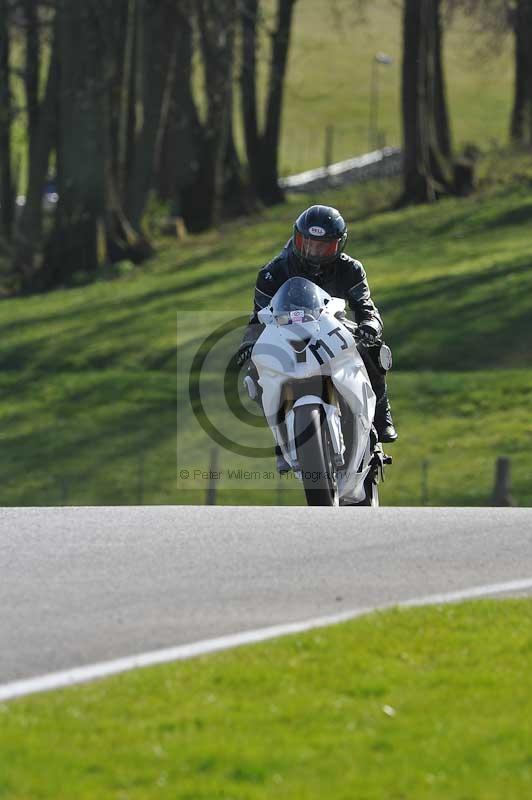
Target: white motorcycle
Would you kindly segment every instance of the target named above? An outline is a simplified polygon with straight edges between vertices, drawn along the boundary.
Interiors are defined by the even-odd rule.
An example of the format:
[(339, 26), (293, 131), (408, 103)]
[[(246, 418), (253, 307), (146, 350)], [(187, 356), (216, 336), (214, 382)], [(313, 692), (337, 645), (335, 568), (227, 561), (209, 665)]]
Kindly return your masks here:
[(375, 396), (364, 364), (356, 345), (356, 325), (345, 318), (345, 301), (331, 296), (307, 279), (297, 276), (285, 282), (272, 299), (270, 305), (259, 311), (258, 318), (266, 326), (254, 346), (251, 357), (258, 374), (258, 386), (249, 374), (245, 380), (250, 397), (261, 402), (266, 419), (287, 463), (303, 484), (308, 506), (355, 505), (378, 506), (378, 482), (384, 475), (384, 465), (392, 461), (383, 452), (372, 424), (375, 411)]

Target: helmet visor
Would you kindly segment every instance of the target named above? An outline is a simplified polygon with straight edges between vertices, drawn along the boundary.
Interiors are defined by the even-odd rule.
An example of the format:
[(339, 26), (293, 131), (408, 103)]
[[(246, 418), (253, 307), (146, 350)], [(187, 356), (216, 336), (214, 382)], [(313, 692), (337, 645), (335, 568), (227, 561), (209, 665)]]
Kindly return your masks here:
[(338, 254), (340, 241), (336, 239), (332, 240), (322, 241), (303, 236), (300, 232), (296, 232), (294, 239), (295, 248), (302, 258), (312, 263), (321, 263), (333, 258)]

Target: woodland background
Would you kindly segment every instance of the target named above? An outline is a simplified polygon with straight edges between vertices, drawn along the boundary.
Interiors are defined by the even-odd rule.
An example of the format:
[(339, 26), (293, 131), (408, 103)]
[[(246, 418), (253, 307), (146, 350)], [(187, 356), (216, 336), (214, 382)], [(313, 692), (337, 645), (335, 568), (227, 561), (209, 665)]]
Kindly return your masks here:
[[(306, 0), (89, 0), (84, 4), (65, 0), (0, 0), (0, 246), (3, 257), (2, 292), (6, 294), (42, 291), (68, 282), (73, 273), (94, 272), (104, 264), (129, 260), (140, 264), (152, 254), (155, 246), (142, 221), (151, 199), (166, 204), (166, 216), (178, 221), (177, 231), (201, 232), (226, 220), (284, 201), (278, 182), (286, 77), (296, 9), (304, 16)], [(404, 155), (403, 203), (432, 201), (446, 193), (468, 194), (472, 189), (475, 147), (453, 153), (444, 64), (444, 35), (458, 13), (472, 19), (470, 49), (484, 60), (497, 57), (501, 40), (511, 36), (515, 53), (512, 110), (507, 129), (513, 143), (531, 143), (532, 133), (532, 5), (529, 0), (405, 0), (404, 4), (389, 0), (389, 14), (401, 13), (402, 60), (400, 117)], [(349, 24), (362, 29), (370, 4), (358, 0), (342, 3), (328, 0), (321, 5), (325, 25), (338, 28), (338, 47), (350, 49)], [(328, 84), (327, 61), (320, 55), (319, 40), (312, 44), (316, 70), (315, 91), (336, 96), (337, 87)], [(300, 128), (311, 126), (321, 141), (326, 120), (315, 130), (313, 99), (300, 115)], [(349, 118), (349, 109), (339, 90), (337, 109), (328, 122)], [(44, 216), (43, 199), (46, 190), (55, 200), (52, 214)], [(17, 208), (17, 196), (25, 197), (25, 205)]]

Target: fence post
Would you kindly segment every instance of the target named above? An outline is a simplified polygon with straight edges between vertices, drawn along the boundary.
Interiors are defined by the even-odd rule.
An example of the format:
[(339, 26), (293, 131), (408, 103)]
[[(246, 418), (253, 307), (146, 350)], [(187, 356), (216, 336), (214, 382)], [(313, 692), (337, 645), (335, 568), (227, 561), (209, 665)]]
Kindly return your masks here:
[(68, 480), (63, 476), (59, 476), (60, 496), (60, 505), (65, 506), (69, 504), (69, 485)]
[(137, 496), (138, 505), (141, 506), (144, 504), (144, 494), (145, 472), (145, 468), (144, 449), (143, 444), (141, 444), (139, 456), (138, 488), (138, 498)]
[(428, 475), (429, 473), (429, 465), (430, 463), (428, 459), (424, 459), (421, 464), (421, 502), (422, 506), (427, 506), (429, 502)]
[(211, 449), (209, 471), (209, 480), (206, 495), (205, 504), (215, 506), (216, 504), (217, 485), (216, 474), (218, 471), (219, 452), (217, 447)]
[(498, 507), (510, 507), (516, 505), (515, 501), (511, 494), (511, 462), (509, 457), (499, 457), (496, 462), (495, 471), (495, 482), (492, 497), (492, 505)]
[(277, 484), (277, 506), (281, 506), (284, 505), (284, 490), (283, 477), (279, 474)]

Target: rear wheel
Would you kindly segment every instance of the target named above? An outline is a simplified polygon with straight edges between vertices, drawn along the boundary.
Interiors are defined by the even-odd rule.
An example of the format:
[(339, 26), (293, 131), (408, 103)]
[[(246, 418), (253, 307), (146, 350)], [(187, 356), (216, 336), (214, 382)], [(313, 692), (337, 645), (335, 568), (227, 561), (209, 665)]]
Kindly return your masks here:
[(294, 421), (295, 439), (297, 458), (302, 474), (302, 480), (308, 506), (332, 506), (338, 504), (336, 473), (332, 458), (332, 448), (329, 438), (327, 425), (321, 405), (305, 405), (296, 408)]

